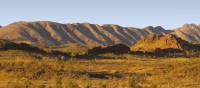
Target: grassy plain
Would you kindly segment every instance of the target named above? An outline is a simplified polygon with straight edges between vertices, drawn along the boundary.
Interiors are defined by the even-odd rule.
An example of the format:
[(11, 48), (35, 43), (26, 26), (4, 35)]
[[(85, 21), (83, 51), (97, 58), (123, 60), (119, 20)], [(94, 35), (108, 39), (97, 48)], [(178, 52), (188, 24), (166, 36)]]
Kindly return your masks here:
[(71, 58), (68, 60), (62, 60), (58, 58), (45, 57), (19, 51), (1, 51), (0, 58), (0, 88), (200, 88), (200, 58), (152, 58), (136, 57), (129, 55), (123, 55), (124, 58), (120, 59), (119, 57), (116, 59), (107, 58), (99, 59), (95, 59), (93, 58), (85, 60), (81, 59)]

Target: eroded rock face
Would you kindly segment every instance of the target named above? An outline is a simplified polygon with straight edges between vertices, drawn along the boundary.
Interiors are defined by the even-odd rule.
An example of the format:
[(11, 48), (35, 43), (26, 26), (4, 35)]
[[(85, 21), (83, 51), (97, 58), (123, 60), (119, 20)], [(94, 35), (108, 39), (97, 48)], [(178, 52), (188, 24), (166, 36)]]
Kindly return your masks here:
[(122, 54), (129, 53), (130, 52), (130, 48), (127, 46), (122, 44), (118, 44), (116, 45), (104, 47), (95, 47), (89, 50), (88, 49), (88, 54), (93, 55), (101, 54), (106, 53)]
[(190, 42), (185, 41), (180, 38), (177, 37), (177, 36), (170, 34), (166, 34), (168, 35), (153, 35), (143, 39), (139, 41), (134, 45), (131, 48), (132, 51), (138, 51), (149, 52), (153, 52), (157, 50), (169, 49), (170, 50), (174, 49), (177, 50), (175, 49), (181, 50), (190, 49), (192, 44), (188, 43)]

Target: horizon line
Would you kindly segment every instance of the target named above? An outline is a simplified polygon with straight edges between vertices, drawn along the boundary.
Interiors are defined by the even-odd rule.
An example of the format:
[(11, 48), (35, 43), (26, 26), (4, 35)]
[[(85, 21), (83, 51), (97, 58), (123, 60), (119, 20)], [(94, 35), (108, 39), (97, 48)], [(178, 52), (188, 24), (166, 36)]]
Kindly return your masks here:
[(114, 23), (99, 23), (93, 22), (95, 23), (87, 21), (81, 21), (83, 22), (79, 21), (81, 22), (75, 21), (77, 22), (73, 21), (75, 22), (66, 22), (60, 21), (59, 23), (59, 21), (45, 20), (18, 20), (20, 21), (15, 21), (5, 24), (1, 25), (3, 24), (0, 24), (1, 27), (5, 27), (11, 24), (17, 23), (20, 22), (25, 22), (29, 23), (34, 22), (52, 22), (60, 24), (75, 24), (80, 23), (81, 24), (86, 23), (98, 25), (102, 26), (105, 25), (117, 25), (123, 27), (129, 28), (129, 27), (141, 29), (149, 27), (159, 27), (159, 26), (165, 29), (166, 30), (173, 30), (181, 27), (185, 25), (189, 25), (187, 24), (192, 25), (200, 25), (200, 23), (185, 23), (180, 26), (178, 26), (171, 28), (167, 28), (162, 25), (152, 25), (142, 26), (144, 27), (139, 26), (139, 27), (135, 25), (133, 26), (124, 26), (120, 24)]

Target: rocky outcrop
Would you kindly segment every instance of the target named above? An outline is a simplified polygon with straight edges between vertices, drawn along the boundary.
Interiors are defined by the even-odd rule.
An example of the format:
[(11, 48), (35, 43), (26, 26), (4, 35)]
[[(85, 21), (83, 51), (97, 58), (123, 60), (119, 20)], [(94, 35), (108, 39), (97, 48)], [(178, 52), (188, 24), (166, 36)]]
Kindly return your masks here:
[(195, 45), (188, 43), (190, 42), (185, 41), (180, 38), (177, 37), (177, 36), (170, 34), (166, 34), (168, 35), (152, 35), (139, 41), (134, 45), (131, 48), (132, 51), (136, 51), (149, 52), (154, 52), (160, 50), (182, 50), (195, 49), (195, 47), (192, 47)]

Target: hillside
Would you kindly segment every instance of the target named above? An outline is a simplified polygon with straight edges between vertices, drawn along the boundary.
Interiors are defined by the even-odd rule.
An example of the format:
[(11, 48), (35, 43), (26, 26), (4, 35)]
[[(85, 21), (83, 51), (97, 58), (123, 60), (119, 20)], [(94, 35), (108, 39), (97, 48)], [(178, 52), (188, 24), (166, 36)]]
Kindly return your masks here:
[(184, 50), (195, 49), (195, 47), (193, 47), (194, 45), (186, 41), (182, 40), (182, 39), (177, 37), (177, 36), (170, 34), (166, 34), (168, 35), (152, 35), (139, 41), (134, 45), (131, 48), (131, 50), (135, 51), (139, 51), (152, 52), (158, 49), (173, 49)]
[(192, 24), (187, 24), (183, 25), (183, 26), (176, 29), (175, 30), (172, 34), (174, 34), (179, 37), (182, 38), (182, 39), (187, 41), (191, 43), (198, 43), (199, 45), (200, 41), (200, 25)]
[(103, 25), (84, 23), (63, 24), (62, 24), (54, 22), (44, 21), (38, 21), (36, 22), (19, 22), (13, 23), (2, 28), (1, 27), (0, 34), (0, 38), (3, 39), (7, 39), (16, 42), (23, 42), (32, 44), (36, 45), (47, 46), (52, 46), (50, 45), (59, 46), (65, 44), (75, 43), (77, 44), (84, 45), (92, 47), (93, 46), (105, 46), (117, 44), (121, 43), (124, 44), (129, 45), (129, 46), (135, 43), (139, 40), (149, 35), (150, 34), (165, 34), (170, 32), (171, 31), (164, 30), (161, 26), (155, 27), (150, 26), (142, 29), (130, 27), (122, 27), (118, 25), (109, 24)]

